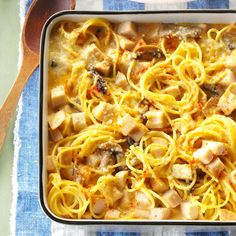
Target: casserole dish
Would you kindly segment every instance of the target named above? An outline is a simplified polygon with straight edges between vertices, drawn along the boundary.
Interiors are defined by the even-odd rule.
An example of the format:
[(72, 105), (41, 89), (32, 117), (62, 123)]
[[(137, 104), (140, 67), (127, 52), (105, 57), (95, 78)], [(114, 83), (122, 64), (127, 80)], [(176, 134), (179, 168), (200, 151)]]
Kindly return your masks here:
[[(96, 224), (121, 225), (135, 226), (135, 229), (139, 224), (146, 225), (183, 225), (181, 226), (190, 225), (195, 226), (200, 225), (213, 226), (220, 225), (222, 226), (235, 225), (234, 222), (227, 221), (221, 222), (217, 221), (202, 221), (164, 220), (160, 221), (156, 220), (116, 220), (118, 221), (110, 220), (94, 220), (90, 219), (76, 220), (66, 219), (55, 216), (49, 209), (46, 198), (46, 191), (47, 179), (45, 163), (47, 152), (47, 144), (48, 140), (47, 131), (47, 103), (48, 93), (47, 95), (48, 87), (48, 59), (49, 36), (52, 28), (59, 22), (64, 20), (77, 21), (83, 21), (95, 17), (104, 18), (111, 22), (132, 21), (139, 23), (139, 22), (146, 23), (156, 22), (169, 23), (179, 23), (183, 22), (194, 23), (210, 23), (214, 24), (221, 23), (230, 23), (235, 22), (235, 11), (228, 11), (171, 11), (149, 12), (79, 12), (75, 11), (71, 12), (61, 12), (51, 17), (45, 25), (42, 36), (41, 43), (40, 77), (40, 156), (40, 200), (42, 207), (48, 216), (52, 219), (59, 222), (69, 224)], [(219, 13), (223, 19), (218, 19)]]

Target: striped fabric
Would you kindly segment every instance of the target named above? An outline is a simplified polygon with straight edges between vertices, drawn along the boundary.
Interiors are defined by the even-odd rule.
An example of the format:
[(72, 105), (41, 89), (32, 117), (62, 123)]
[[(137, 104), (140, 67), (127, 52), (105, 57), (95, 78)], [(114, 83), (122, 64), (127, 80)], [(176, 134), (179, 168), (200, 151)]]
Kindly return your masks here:
[[(68, 226), (62, 225), (51, 221), (42, 211), (39, 205), (38, 194), (38, 132), (39, 134), (38, 125), (39, 87), (39, 70), (37, 69), (30, 78), (22, 94), (19, 104), (18, 112), (14, 135), (15, 137), (15, 152), (13, 172), (13, 197), (11, 223), (11, 235), (22, 236), (59, 236), (82, 235), (113, 236), (140, 236), (140, 228), (118, 227), (115, 229), (116, 233), (108, 232), (103, 232), (109, 229), (104, 226), (99, 226), (100, 232), (96, 232), (96, 228), (92, 227)], [(223, 8), (236, 8), (236, 1), (232, 0), (196, 0), (189, 3), (166, 4), (164, 3), (157, 5), (149, 3), (145, 4), (127, 0), (78, 0), (78, 10), (143, 10), (178, 9), (195, 9), (200, 8), (204, 9)], [(177, 232), (176, 228), (172, 227), (167, 230), (159, 227), (153, 228), (148, 227), (144, 228), (143, 226), (142, 235), (186, 235), (184, 233)], [(23, 22), (24, 17), (32, 0), (20, 0), (21, 12), (21, 22)], [(189, 236), (227, 236), (229, 232), (211, 233), (186, 233)], [(121, 231), (127, 231), (127, 233)]]

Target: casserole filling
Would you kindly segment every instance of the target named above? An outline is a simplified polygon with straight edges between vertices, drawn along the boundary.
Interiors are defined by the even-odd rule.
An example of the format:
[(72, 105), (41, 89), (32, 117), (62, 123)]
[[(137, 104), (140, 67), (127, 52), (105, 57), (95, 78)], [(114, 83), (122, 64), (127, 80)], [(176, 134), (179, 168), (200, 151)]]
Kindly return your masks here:
[(74, 22), (64, 21), (57, 24), (53, 29), (50, 36), (48, 70), (48, 127), (49, 137), (46, 161), (47, 173), (47, 199), (50, 210), (59, 217), (73, 219), (98, 219), (127, 220), (131, 219), (164, 220), (170, 219), (185, 220), (218, 220), (223, 221), (236, 220), (236, 112), (236, 36), (235, 25), (183, 24), (169, 24), (155, 23), (147, 24), (128, 22), (114, 24), (102, 19), (95, 18), (82, 22)]

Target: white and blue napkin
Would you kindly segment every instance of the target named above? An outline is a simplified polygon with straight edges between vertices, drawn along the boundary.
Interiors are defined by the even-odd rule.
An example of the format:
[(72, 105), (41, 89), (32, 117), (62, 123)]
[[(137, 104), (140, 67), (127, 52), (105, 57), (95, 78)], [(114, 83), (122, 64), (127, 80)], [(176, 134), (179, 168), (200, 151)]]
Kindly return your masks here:
[[(17, 119), (15, 124), (14, 139), (15, 148), (14, 157), (13, 175), (12, 179), (13, 185), (13, 199), (11, 215), (11, 236), (67, 236), (86, 235), (90, 234), (90, 228), (67, 226), (53, 222), (44, 214), (39, 204), (39, 191), (38, 182), (39, 176), (38, 172), (39, 152), (39, 129), (38, 125), (39, 119), (39, 70), (37, 69), (30, 78), (22, 94), (19, 102)], [(119, 10), (151, 10), (174, 9), (231, 9), (236, 8), (236, 0), (197, 0), (186, 3), (180, 2), (176, 4), (165, 4), (165, 0), (160, 4), (156, 5), (152, 3), (145, 4), (129, 0), (77, 0), (77, 10)], [(111, 233), (103, 232), (104, 227), (100, 227), (101, 231), (92, 233), (93, 235), (102, 236), (138, 236), (142, 234), (138, 232), (125, 233), (121, 226), (118, 230), (121, 232)], [(32, 0), (20, 0), (20, 16), (22, 24), (26, 13), (30, 5)], [(228, 236), (229, 232), (207, 233), (186, 233), (187, 236)], [(155, 235), (185, 235), (172, 231), (157, 231), (150, 234)]]

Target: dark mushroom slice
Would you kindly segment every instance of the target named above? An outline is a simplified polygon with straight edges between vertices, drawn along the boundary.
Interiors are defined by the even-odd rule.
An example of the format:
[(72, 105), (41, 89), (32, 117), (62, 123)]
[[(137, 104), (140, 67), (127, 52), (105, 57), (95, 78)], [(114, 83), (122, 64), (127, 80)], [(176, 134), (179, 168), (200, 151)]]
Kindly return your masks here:
[(89, 72), (93, 77), (93, 78), (95, 81), (96, 86), (98, 91), (105, 95), (107, 94), (107, 88), (106, 83), (102, 75), (98, 73), (94, 67), (95, 66), (90, 65), (89, 68)]
[(86, 159), (86, 163), (91, 167), (100, 169), (100, 170), (105, 172), (107, 171), (109, 166), (115, 165), (117, 163), (121, 161), (121, 160), (124, 156), (124, 152), (121, 146), (118, 144), (114, 142), (109, 141), (98, 145), (98, 146), (95, 152), (89, 155)]
[(205, 93), (207, 95), (207, 99), (211, 99), (209, 98), (216, 96), (220, 96), (224, 93), (225, 89), (222, 86), (214, 84), (203, 84), (201, 87), (201, 88)]
[(165, 57), (164, 54), (161, 49), (154, 45), (145, 45), (136, 49), (134, 53), (134, 59), (138, 60), (149, 61), (153, 60), (154, 59), (161, 59)]
[(119, 144), (109, 141), (104, 143), (103, 143), (98, 146), (98, 150), (105, 153), (107, 152), (110, 156), (115, 158), (117, 163), (118, 162), (119, 162), (124, 155), (123, 149), (122, 148)]

